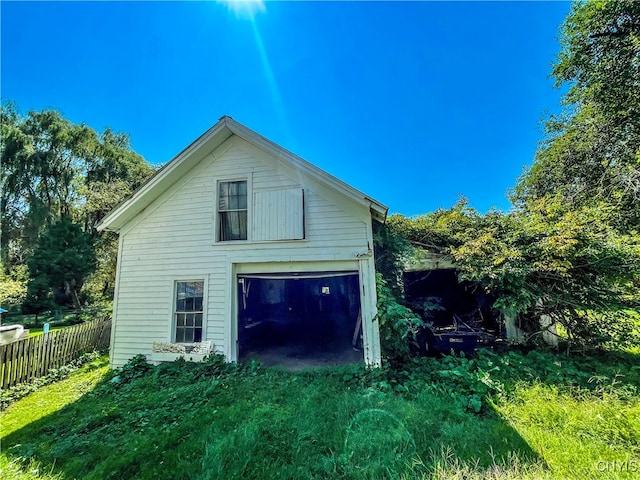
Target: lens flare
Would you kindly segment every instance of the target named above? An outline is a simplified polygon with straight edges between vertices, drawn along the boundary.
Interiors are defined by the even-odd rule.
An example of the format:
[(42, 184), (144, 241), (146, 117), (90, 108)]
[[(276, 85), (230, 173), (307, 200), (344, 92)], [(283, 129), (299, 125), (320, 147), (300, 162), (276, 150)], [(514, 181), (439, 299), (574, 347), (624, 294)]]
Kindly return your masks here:
[(229, 10), (234, 12), (237, 17), (252, 18), (258, 13), (266, 11), (265, 5), (263, 0), (215, 0), (219, 3), (224, 4)]

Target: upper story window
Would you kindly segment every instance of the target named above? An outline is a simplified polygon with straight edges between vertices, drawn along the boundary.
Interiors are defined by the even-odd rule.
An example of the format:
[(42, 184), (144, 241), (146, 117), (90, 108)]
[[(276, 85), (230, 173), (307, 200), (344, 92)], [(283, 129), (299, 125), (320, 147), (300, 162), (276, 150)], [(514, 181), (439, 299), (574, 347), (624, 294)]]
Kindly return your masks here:
[(219, 241), (247, 240), (247, 180), (240, 181), (231, 181), (219, 182), (218, 187), (218, 223)]

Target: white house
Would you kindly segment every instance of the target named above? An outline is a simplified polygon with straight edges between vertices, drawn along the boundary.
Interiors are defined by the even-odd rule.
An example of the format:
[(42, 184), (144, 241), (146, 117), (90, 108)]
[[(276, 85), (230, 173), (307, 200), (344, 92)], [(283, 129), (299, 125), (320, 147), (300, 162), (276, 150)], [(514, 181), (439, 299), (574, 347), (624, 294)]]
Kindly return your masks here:
[(294, 357), (333, 355), (340, 349), (354, 351), (352, 344), (359, 347), (357, 355), (373, 366), (380, 363), (380, 344), (376, 313), (376, 299), (372, 221), (384, 222), (387, 207), (226, 116), (174, 158), (128, 199), (107, 215), (97, 228), (120, 233), (111, 342), (111, 366), (120, 367), (136, 354), (146, 354), (151, 361), (160, 358), (153, 354), (153, 342), (188, 344), (208, 341), (230, 361), (285, 348), (286, 355)]

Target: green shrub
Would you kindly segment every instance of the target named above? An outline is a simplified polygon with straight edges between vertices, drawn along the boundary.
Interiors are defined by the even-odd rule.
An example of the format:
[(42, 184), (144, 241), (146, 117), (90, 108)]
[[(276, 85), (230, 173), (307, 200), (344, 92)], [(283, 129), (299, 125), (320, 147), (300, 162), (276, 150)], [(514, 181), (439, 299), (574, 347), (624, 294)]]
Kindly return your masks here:
[(144, 376), (153, 370), (153, 366), (147, 362), (146, 356), (139, 354), (130, 359), (128, 362), (115, 372), (116, 374), (111, 381), (115, 384), (125, 384)]
[(417, 333), (423, 325), (423, 321), (408, 308), (400, 304), (381, 274), (376, 274), (377, 298), (377, 319), (379, 323), (382, 352), (384, 357), (392, 361), (406, 359), (411, 356), (410, 343), (415, 342)]

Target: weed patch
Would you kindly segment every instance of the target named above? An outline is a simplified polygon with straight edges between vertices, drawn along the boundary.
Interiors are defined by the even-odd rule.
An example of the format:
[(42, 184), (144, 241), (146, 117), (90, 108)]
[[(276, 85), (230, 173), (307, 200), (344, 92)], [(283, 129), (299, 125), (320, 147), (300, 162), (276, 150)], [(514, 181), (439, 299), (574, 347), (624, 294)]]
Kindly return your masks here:
[[(56, 386), (86, 385), (86, 393), (76, 401), (3, 433), (3, 462), (25, 473), (30, 465), (44, 473), (65, 478), (110, 479), (128, 478), (159, 479), (343, 478), (347, 479), (462, 478), (609, 478), (594, 468), (598, 461), (631, 460), (639, 455), (638, 371), (632, 369), (633, 358), (621, 357), (612, 361), (595, 357), (571, 358), (542, 352), (497, 354), (484, 351), (474, 358), (418, 359), (403, 365), (372, 370), (360, 365), (312, 371), (286, 372), (250, 363), (244, 365), (228, 364), (215, 355), (203, 363), (175, 362), (152, 366), (139, 357), (117, 372), (102, 375), (97, 386), (89, 370), (81, 369)], [(33, 409), (32, 399), (39, 391), (10, 406), (4, 415), (12, 419), (20, 405)]]

